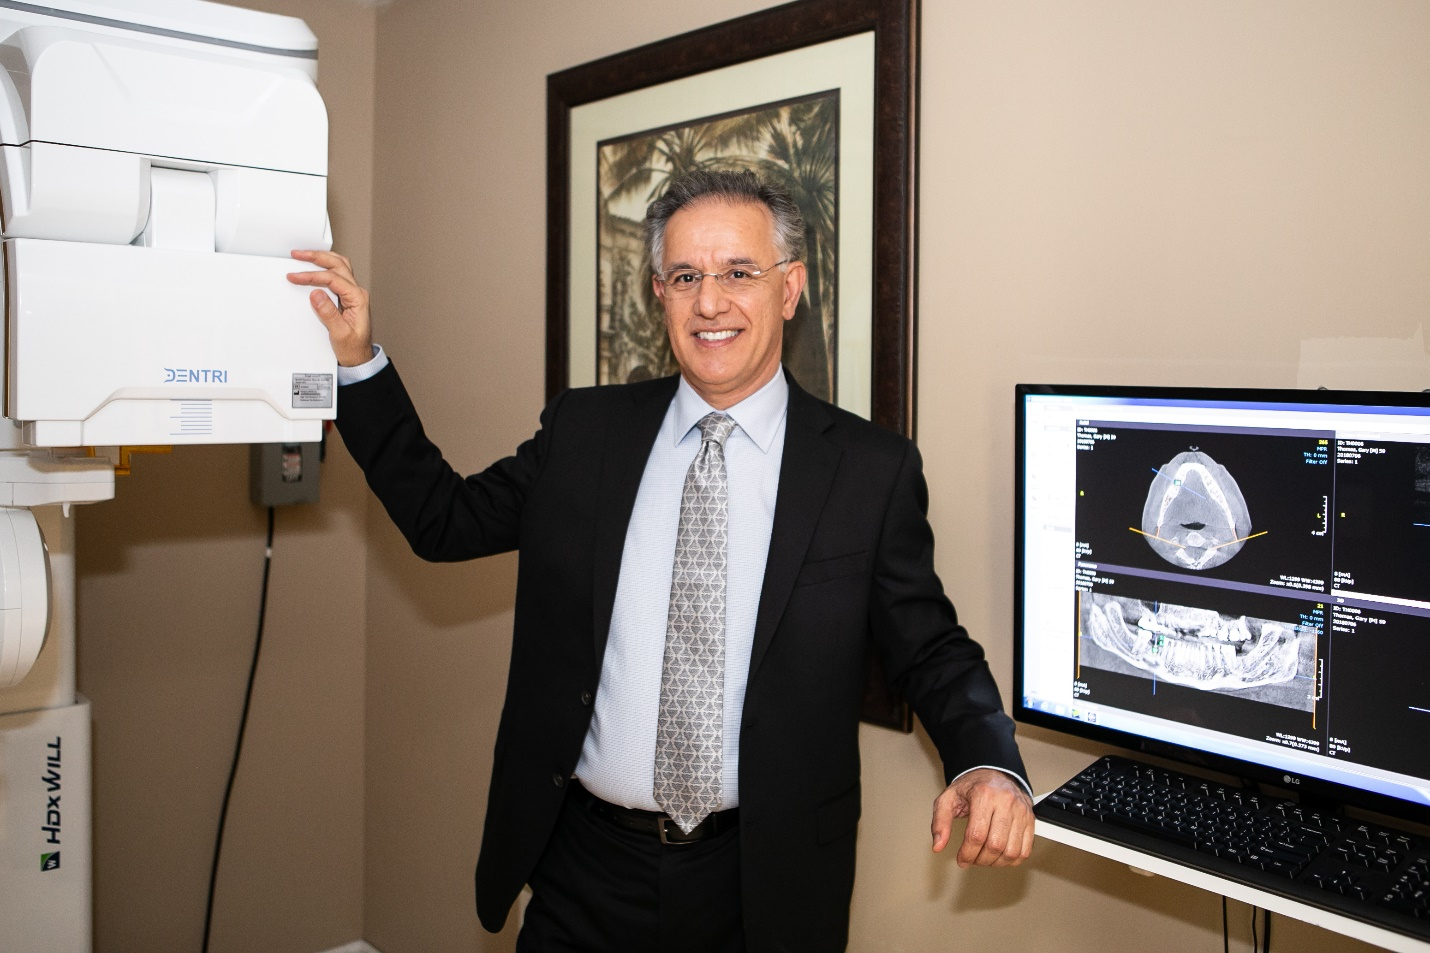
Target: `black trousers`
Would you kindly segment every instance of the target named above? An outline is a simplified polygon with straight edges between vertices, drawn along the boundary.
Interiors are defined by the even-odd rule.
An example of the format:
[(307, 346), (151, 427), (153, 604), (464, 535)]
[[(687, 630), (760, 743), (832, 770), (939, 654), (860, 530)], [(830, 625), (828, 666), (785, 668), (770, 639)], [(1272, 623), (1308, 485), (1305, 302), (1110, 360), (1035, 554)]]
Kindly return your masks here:
[(745, 949), (741, 912), (739, 832), (737, 828), (687, 845), (663, 845), (655, 835), (627, 830), (588, 811), (579, 797), (568, 792), (557, 826), (530, 883), (533, 893), (517, 943), (517, 953), (742, 953)]

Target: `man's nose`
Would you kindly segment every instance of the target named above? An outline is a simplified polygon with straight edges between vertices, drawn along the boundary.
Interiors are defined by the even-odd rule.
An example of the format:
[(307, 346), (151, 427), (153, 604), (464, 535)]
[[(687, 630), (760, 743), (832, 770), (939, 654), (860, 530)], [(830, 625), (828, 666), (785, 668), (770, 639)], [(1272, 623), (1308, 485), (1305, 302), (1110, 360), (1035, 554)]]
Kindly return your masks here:
[(696, 298), (696, 314), (705, 317), (711, 317), (724, 312), (728, 306), (728, 295), (723, 285), (714, 274), (704, 274), (700, 279), (700, 284)]

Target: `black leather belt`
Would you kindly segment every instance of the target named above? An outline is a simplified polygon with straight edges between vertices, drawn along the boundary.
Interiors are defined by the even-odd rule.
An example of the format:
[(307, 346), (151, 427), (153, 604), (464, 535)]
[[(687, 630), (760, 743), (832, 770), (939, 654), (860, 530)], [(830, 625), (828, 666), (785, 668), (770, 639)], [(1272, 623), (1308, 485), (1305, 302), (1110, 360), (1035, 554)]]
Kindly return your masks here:
[(655, 836), (664, 844), (682, 844), (696, 842), (729, 830), (738, 825), (738, 808), (709, 815), (689, 833), (683, 832), (675, 821), (663, 813), (623, 807), (602, 800), (584, 788), (577, 779), (572, 779), (570, 786), (572, 795), (592, 814), (623, 828)]

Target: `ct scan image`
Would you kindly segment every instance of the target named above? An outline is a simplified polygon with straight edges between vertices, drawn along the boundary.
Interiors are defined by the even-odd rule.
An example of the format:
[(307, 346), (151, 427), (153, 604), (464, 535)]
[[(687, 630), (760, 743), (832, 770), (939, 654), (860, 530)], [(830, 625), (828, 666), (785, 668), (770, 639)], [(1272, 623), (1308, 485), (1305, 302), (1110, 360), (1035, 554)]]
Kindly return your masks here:
[[(1099, 564), (1099, 571), (1149, 574), (1154, 578), (1215, 579), (1249, 586), (1328, 593), (1331, 582), (1332, 507), (1338, 491), (1329, 447), (1319, 435), (1164, 429), (1095, 421), (1098, 440), (1085, 440), (1076, 454), (1076, 502), (1074, 530), (1080, 561)], [(1189, 597), (1183, 604), (1226, 606)], [(1278, 609), (1267, 609), (1252, 614), (1280, 616)]]
[(1213, 610), (1090, 592), (1082, 598), (1080, 664), (1204, 690), (1234, 694), (1248, 699), (1309, 712), (1314, 710), (1315, 630), (1297, 624), (1223, 613)]
[(1251, 522), (1246, 501), (1232, 475), (1209, 455), (1195, 448), (1181, 453), (1157, 470), (1149, 490), (1142, 514), (1142, 534), (1153, 550), (1166, 561), (1179, 568), (1198, 571), (1220, 566), (1237, 556), (1251, 534)]

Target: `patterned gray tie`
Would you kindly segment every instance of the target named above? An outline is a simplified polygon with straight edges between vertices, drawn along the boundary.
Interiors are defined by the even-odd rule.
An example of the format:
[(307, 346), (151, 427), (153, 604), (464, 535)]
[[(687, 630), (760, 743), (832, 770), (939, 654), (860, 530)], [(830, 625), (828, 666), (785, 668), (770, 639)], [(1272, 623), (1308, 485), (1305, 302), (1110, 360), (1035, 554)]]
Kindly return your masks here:
[(718, 806), (721, 798), (727, 531), (727, 476), (723, 444), (735, 426), (733, 418), (712, 412), (698, 422), (703, 442), (686, 475), (682, 497), (669, 610), (658, 719), (654, 780), (654, 799), (687, 834)]

